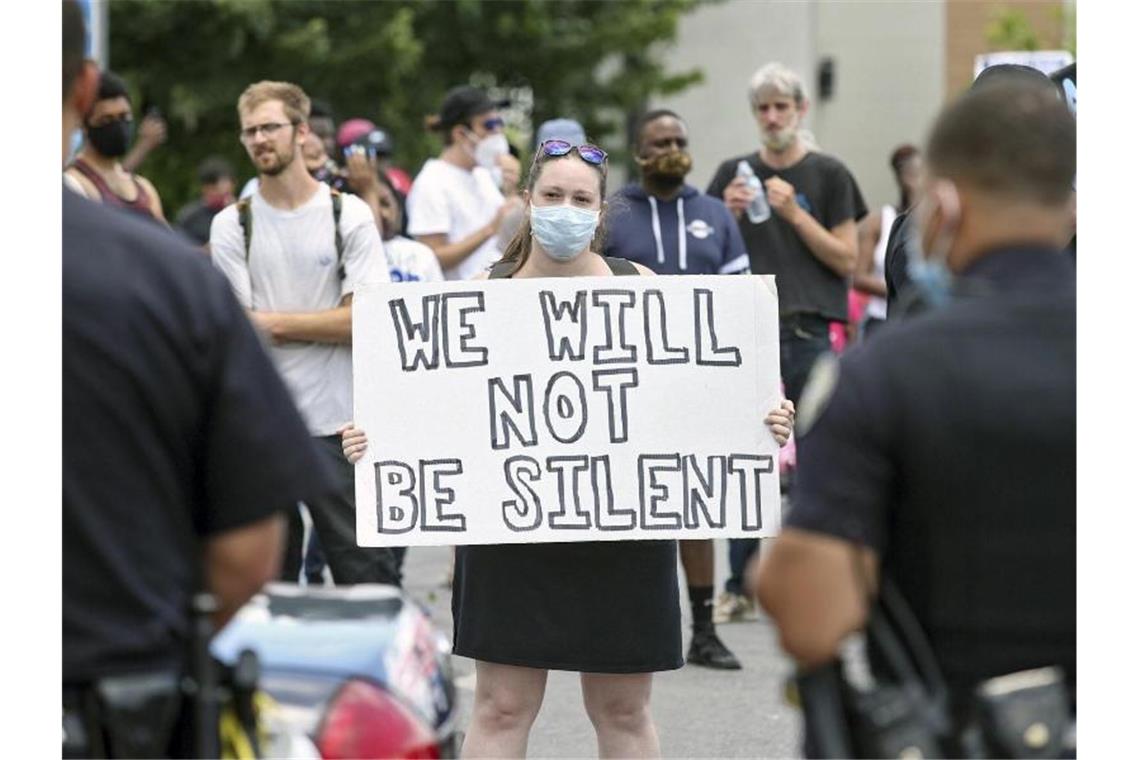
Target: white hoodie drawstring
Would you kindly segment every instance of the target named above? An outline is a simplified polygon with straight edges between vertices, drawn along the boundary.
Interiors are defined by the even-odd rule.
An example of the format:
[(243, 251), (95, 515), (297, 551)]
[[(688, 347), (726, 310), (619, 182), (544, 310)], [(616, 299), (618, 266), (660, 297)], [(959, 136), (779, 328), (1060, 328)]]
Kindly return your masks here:
[(677, 202), (678, 229), (679, 247), (679, 267), (682, 271), (687, 269), (687, 241), (683, 197), (678, 197)]
[(657, 254), (657, 260), (659, 264), (664, 264), (665, 260), (659, 217), (656, 200), (653, 196), (649, 196), (648, 199), (650, 204), (652, 217), (652, 228), (655, 239)]

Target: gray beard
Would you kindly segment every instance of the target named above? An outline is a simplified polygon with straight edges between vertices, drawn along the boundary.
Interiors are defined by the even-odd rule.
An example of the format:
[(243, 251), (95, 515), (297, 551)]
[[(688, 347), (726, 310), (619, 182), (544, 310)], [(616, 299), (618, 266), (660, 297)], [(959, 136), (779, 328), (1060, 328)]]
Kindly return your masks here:
[(768, 148), (778, 153), (785, 151), (794, 144), (798, 132), (794, 129), (783, 132), (765, 134), (762, 139), (763, 144)]

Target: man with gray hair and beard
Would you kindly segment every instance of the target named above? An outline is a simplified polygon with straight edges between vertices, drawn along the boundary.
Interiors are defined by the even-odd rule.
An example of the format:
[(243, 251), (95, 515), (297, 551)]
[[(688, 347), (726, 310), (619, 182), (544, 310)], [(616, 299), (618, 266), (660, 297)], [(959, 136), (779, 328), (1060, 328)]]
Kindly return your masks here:
[[(749, 256), (752, 273), (775, 275), (779, 294), (780, 320), (780, 363), (786, 398), (798, 405), (807, 376), (817, 357), (831, 350), (829, 331), (831, 322), (846, 323), (848, 280), (853, 273), (857, 255), (856, 223), (867, 211), (852, 175), (841, 161), (818, 151), (802, 131), (809, 104), (801, 78), (782, 64), (773, 62), (758, 69), (749, 85), (749, 104), (760, 131), (761, 149), (721, 162), (706, 192), (723, 201), (737, 219)], [(730, 577), (716, 607), (716, 622), (746, 619), (754, 614), (754, 606), (742, 591), (743, 571), (758, 547), (757, 539), (730, 540)], [(759, 179), (771, 212), (766, 219), (753, 222), (754, 215), (744, 213), (758, 192), (748, 186), (748, 171)]]

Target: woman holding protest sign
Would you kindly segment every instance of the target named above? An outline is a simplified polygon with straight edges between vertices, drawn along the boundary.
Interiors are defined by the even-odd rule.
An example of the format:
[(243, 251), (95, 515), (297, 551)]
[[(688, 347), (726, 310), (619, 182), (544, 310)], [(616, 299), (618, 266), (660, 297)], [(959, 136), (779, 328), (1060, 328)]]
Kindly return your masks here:
[[(542, 704), (549, 669), (580, 672), (585, 709), (596, 731), (600, 757), (656, 757), (661, 752), (650, 710), (652, 673), (683, 666), (677, 574), (677, 545), (675, 540), (623, 541), (458, 546), (453, 589), (454, 653), (476, 660), (475, 702), (462, 752), (465, 757), (524, 757), (531, 727)], [(601, 256), (607, 168), (605, 152), (595, 146), (550, 139), (538, 148), (524, 194), (530, 211), (500, 261), (479, 278), (653, 275), (652, 271), (637, 263)], [(765, 420), (781, 446), (792, 432), (793, 407), (786, 401)], [(363, 432), (350, 426), (341, 432), (344, 452), (351, 462), (360, 459), (368, 443)]]

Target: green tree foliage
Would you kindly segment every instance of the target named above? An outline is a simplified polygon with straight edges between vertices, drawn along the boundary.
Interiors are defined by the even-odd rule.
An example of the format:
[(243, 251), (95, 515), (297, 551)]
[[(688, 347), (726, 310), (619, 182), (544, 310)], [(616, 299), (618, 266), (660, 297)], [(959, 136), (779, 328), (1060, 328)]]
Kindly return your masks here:
[(987, 41), (996, 50), (1034, 51), (1039, 49), (1040, 45), (1037, 33), (1025, 14), (1021, 11), (1002, 8), (994, 13), (991, 21), (986, 28)]
[(249, 83), (267, 78), (299, 83), (310, 96), (330, 101), (339, 120), (358, 116), (371, 119), (395, 136), (397, 164), (413, 171), (440, 147), (439, 138), (424, 131), (424, 118), (435, 111), (447, 88), (468, 82), (516, 93), (533, 92), (533, 103), (520, 102), (513, 113), (516, 138), (547, 118), (562, 115), (580, 119), (591, 136), (623, 159), (627, 121), (652, 95), (674, 93), (701, 79), (700, 71), (670, 72), (663, 60), (664, 44), (674, 39), (680, 17), (705, 0), (623, 0), (614, 3), (585, 0), (395, 0), (388, 2), (289, 0), (198, 0), (191, 2), (119, 0), (110, 4), (110, 66), (128, 80), (140, 107), (159, 107), (168, 120), (169, 140), (148, 159), (142, 171), (157, 184), (167, 206), (175, 207), (196, 194), (194, 167), (205, 156), (216, 153), (230, 159), (241, 175), (252, 172), (237, 137), (236, 99)]

